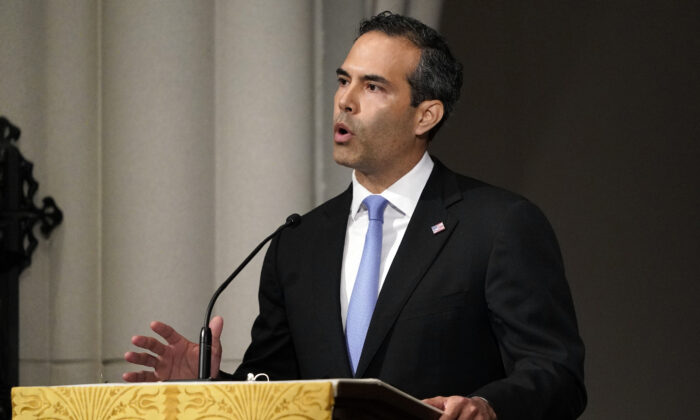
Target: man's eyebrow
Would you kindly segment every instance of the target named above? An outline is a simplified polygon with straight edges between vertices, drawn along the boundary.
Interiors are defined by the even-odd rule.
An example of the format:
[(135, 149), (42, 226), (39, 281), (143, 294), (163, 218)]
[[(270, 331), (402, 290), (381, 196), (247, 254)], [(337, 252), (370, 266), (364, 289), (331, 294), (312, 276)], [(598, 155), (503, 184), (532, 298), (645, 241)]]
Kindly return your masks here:
[(365, 81), (369, 81), (378, 82), (387, 85), (391, 86), (391, 83), (385, 78), (379, 75), (367, 74), (369, 75), (365, 75), (361, 78)]
[[(382, 76), (373, 74), (369, 74), (361, 77), (362, 81), (368, 81), (381, 83), (390, 86), (392, 85), (387, 79)], [(339, 67), (336, 71), (337, 76), (343, 76), (351, 78), (350, 74), (345, 70)]]

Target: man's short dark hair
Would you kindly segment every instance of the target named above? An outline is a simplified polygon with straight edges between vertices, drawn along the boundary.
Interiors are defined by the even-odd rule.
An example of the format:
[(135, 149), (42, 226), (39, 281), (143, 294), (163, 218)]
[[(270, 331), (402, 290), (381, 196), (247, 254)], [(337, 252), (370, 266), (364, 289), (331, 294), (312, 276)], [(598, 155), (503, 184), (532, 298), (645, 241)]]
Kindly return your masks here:
[(389, 36), (395, 36), (404, 37), (421, 49), (421, 56), (418, 64), (414, 72), (406, 77), (411, 87), (411, 104), (414, 108), (424, 101), (436, 99), (442, 101), (444, 108), (444, 115), (441, 121), (427, 133), (430, 141), (450, 115), (459, 97), (462, 84), (462, 65), (454, 58), (442, 36), (436, 31), (416, 19), (385, 11), (361, 22), (358, 32), (358, 38), (369, 31), (379, 31)]

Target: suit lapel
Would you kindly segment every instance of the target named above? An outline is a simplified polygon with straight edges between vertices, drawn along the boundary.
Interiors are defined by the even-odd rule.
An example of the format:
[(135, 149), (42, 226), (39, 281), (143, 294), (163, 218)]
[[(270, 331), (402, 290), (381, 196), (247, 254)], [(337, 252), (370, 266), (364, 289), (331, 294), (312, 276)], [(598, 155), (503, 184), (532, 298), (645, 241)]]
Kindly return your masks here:
[[(407, 228), (405, 235), (390, 268), (379, 296), (373, 315), (358, 366), (356, 377), (362, 376), (412, 293), (447, 241), (457, 224), (457, 218), (450, 216), (447, 207), (461, 198), (454, 175), (437, 161)], [(445, 230), (434, 234), (430, 228), (440, 222), (444, 223)]]
[[(318, 336), (328, 338), (319, 342), (319, 357), (327, 360), (328, 377), (352, 377), (340, 312), (340, 280), (343, 254), (347, 223), (352, 197), (352, 186), (342, 194), (329, 204), (322, 215), (318, 241), (314, 246), (315, 251), (309, 264), (312, 268), (313, 290), (315, 306), (312, 310), (316, 313)], [(344, 359), (344, 364), (337, 363)]]

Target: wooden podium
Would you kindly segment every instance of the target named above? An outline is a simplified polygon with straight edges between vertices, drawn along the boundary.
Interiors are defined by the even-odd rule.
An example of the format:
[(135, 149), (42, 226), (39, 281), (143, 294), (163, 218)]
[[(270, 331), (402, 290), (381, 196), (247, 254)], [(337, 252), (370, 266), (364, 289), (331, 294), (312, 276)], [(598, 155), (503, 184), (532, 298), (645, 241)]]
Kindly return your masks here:
[(305, 419), (309, 420), (356, 419), (439, 419), (440, 411), (424, 404), (418, 400), (378, 380), (372, 379), (338, 379), (330, 380), (263, 382), (173, 382), (138, 384), (104, 384), (42, 387), (16, 387), (12, 389), (12, 419), (168, 419), (231, 419), (244, 420)]

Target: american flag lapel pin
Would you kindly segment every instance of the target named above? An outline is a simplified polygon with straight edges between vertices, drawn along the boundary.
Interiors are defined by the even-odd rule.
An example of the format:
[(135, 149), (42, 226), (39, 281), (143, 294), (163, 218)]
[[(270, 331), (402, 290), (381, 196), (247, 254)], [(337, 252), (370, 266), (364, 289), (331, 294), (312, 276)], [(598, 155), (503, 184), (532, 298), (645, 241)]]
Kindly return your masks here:
[(432, 232), (433, 234), (437, 234), (445, 230), (445, 227), (443, 222), (439, 222), (431, 227)]

